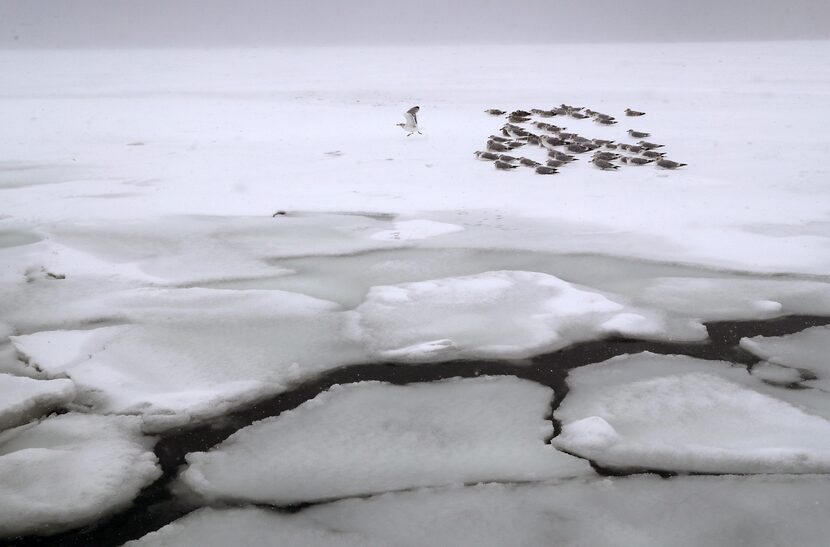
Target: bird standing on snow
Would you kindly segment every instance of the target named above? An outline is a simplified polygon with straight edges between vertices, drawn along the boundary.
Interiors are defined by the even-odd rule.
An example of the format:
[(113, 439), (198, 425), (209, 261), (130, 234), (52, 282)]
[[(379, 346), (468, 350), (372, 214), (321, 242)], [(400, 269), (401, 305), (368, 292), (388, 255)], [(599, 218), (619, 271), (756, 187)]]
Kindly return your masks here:
[(686, 166), (688, 164), (675, 162), (674, 161), (661, 158), (661, 159), (657, 160), (656, 165), (661, 168), (666, 169), (676, 169), (680, 167)]
[(407, 132), (407, 137), (416, 132), (419, 134), (423, 134), (418, 130), (417, 119), (417, 114), (420, 108), (419, 106), (415, 106), (405, 112), (405, 116), (406, 122), (397, 124), (400, 127)]

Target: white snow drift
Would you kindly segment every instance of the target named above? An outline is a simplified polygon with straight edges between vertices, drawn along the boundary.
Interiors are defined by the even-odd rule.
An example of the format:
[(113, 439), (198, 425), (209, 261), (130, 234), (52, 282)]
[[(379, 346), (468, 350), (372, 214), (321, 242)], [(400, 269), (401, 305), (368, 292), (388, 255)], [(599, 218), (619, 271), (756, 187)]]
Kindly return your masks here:
[(426, 486), (494, 481), (533, 481), (591, 473), (587, 463), (557, 451), (544, 442), (554, 432), (548, 416), (553, 393), (550, 388), (513, 377), (484, 377), (399, 386), (374, 382), (337, 386), (292, 410), (240, 430), (209, 452), (188, 454), (189, 466), (182, 475), (184, 483), (203, 498), (281, 504), (313, 501)]

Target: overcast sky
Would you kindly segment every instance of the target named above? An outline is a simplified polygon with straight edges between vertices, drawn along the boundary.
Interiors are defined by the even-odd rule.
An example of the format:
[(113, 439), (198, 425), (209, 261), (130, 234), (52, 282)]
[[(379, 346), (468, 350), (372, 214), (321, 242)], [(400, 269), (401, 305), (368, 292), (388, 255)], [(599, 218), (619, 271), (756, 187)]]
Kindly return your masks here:
[(213, 47), (292, 44), (475, 43), (528, 43), (551, 42), (765, 40), (830, 38), (830, 0), (492, 0), (470, 1), (447, 0), (0, 0), (0, 47)]

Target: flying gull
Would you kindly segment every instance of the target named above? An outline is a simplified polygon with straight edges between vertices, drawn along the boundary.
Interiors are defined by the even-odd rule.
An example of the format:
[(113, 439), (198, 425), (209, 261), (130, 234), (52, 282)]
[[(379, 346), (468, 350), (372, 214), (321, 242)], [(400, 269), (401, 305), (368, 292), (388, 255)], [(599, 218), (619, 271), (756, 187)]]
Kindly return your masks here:
[(420, 108), (419, 106), (415, 106), (405, 112), (405, 116), (406, 122), (397, 124), (400, 127), (407, 132), (407, 137), (416, 132), (419, 134), (423, 134), (418, 130), (417, 119), (417, 114)]

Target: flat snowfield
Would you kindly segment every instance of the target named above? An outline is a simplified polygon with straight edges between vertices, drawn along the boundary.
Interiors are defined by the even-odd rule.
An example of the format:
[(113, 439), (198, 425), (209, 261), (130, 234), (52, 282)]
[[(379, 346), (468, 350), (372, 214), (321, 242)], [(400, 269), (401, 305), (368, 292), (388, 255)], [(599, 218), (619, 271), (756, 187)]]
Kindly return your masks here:
[[(738, 268), (830, 272), (830, 255), (826, 246), (830, 135), (828, 42), (799, 42), (511, 47), (342, 48), (225, 50), (24, 51), (0, 53), (0, 71), (9, 76), (0, 91), (3, 149), (1, 181), (3, 214), (42, 221), (101, 218), (124, 220), (174, 214), (269, 215), (276, 210), (393, 212), (483, 210), (496, 214), (527, 215), (616, 233), (621, 251), (682, 260), (706, 259)], [(484, 108), (549, 108), (564, 102), (614, 115), (621, 123), (610, 127), (565, 117), (547, 119), (589, 137), (621, 140), (628, 128), (650, 132), (654, 141), (666, 145), (670, 158), (690, 165), (673, 173), (648, 166), (605, 172), (595, 169), (565, 169), (557, 176), (537, 176), (528, 169), (511, 173), (497, 172), (489, 163), (475, 162), (473, 154), (504, 122), (483, 112)], [(421, 106), (419, 120), (423, 134), (407, 138), (396, 125), (413, 103)], [(627, 106), (648, 113), (637, 119), (623, 116)]]
[[(830, 398), (822, 352), (830, 342), (830, 252), (830, 42), (816, 42), (274, 49), (0, 51), (0, 302), (0, 405), (0, 507), (11, 507), (1, 538), (59, 534), (62, 544), (225, 545), (228, 537), (275, 545), (665, 545), (681, 529), (679, 544), (824, 544), (830, 533), (830, 490), (823, 486), (830, 471)], [(566, 115), (533, 118), (591, 138), (635, 145), (627, 130), (645, 131), (681, 169), (628, 165), (606, 171), (591, 165), (589, 151), (551, 176), (522, 165), (506, 171), (474, 156), (507, 121), (484, 110), (549, 109), (564, 103), (615, 116), (615, 126)], [(421, 135), (401, 132), (404, 112), (416, 104)], [(508, 154), (547, 161), (544, 147), (527, 144)], [(297, 513), (273, 513), (258, 503), (305, 507)]]

